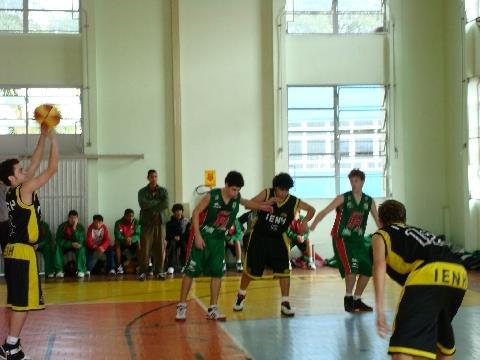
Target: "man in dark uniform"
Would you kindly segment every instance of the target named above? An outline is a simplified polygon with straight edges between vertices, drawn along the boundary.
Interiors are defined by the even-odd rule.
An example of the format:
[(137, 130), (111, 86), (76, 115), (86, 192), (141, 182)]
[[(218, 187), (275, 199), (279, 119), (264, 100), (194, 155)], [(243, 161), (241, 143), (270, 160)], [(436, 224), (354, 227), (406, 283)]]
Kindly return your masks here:
[[(34, 247), (39, 240), (40, 205), (36, 191), (46, 183), (56, 173), (58, 165), (58, 146), (54, 130), (42, 125), (39, 139), (28, 168), (24, 170), (17, 159), (10, 159), (0, 163), (0, 180), (9, 187), (6, 198), (9, 215), (9, 234), (4, 254), (5, 262), (5, 276), (7, 287), (7, 302), (11, 309), (10, 323), (8, 336), (5, 342), (0, 348), (0, 358), (12, 360), (24, 359), (24, 354), (21, 346), (19, 337), (29, 311), (44, 309), (44, 303), (39, 278), (37, 261)], [(45, 142), (47, 138), (51, 141), (50, 154), (48, 166), (39, 176), (34, 176), (42, 158)]]
[(383, 337), (387, 332), (383, 298), (384, 294), (385, 272), (403, 287), (402, 293), (394, 323), (393, 332), (390, 341), (389, 352), (395, 360), (420, 358), (448, 360), (452, 359), (455, 352), (455, 345), (453, 329), (451, 323), (461, 304), (467, 288), (467, 274), (458, 257), (450, 251), (441, 238), (423, 229), (406, 225), (406, 211), (403, 204), (394, 200), (386, 200), (379, 208), (379, 220), (382, 227), (373, 236), (372, 240), (374, 260), (374, 278), (377, 320), (377, 329)]
[(234, 311), (242, 311), (244, 306), (247, 288), (252, 279), (261, 279), (266, 265), (273, 270), (274, 277), (278, 277), (282, 296), (281, 307), (281, 313), (286, 316), (294, 316), (294, 311), (291, 307), (288, 299), (290, 286), (290, 247), (288, 237), (284, 234), (297, 213), (300, 209), (305, 210), (307, 213), (301, 224), (302, 231), (308, 231), (308, 221), (315, 215), (315, 208), (288, 193), (293, 186), (293, 180), (288, 173), (280, 173), (273, 178), (272, 188), (264, 190), (251, 200), (259, 202), (268, 201), (274, 197), (273, 213), (259, 211), (257, 220), (254, 224), (248, 246), (245, 260), (246, 266), (243, 272), (236, 302), (233, 307)]

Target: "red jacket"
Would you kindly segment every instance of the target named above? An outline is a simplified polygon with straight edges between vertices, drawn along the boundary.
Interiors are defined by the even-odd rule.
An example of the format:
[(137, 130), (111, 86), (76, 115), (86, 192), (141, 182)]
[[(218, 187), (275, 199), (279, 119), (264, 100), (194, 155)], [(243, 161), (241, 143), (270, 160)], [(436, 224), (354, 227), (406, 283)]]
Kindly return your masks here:
[(100, 248), (104, 251), (110, 246), (110, 241), (111, 241), (109, 232), (107, 227), (104, 223), (97, 231), (94, 227), (93, 222), (89, 227), (87, 231), (87, 235), (86, 242), (87, 247), (93, 250)]

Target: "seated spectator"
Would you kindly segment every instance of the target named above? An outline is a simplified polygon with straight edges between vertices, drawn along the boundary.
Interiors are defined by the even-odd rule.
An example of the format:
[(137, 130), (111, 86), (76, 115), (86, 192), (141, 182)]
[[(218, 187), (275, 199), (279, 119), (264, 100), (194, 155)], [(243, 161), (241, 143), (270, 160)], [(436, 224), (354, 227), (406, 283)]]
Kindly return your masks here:
[[(86, 262), (85, 239), (85, 230), (82, 224), (78, 223), (78, 212), (75, 210), (71, 210), (68, 215), (68, 220), (58, 226), (56, 237), (56, 241), (57, 245), (60, 249), (60, 254), (63, 254), (64, 258), (68, 258), (65, 265), (65, 260), (62, 260), (63, 269), (64, 267), (69, 264), (69, 255), (73, 255), (77, 276), (79, 278), (84, 278), (86, 271)], [(56, 278), (64, 278), (64, 273), (63, 271), (56, 274)]]
[(313, 255), (312, 246), (311, 242), (309, 238), (309, 232), (302, 233), (301, 228), (301, 222), (304, 217), (301, 215), (292, 221), (292, 222), (286, 232), (286, 235), (291, 239), (290, 247), (292, 248), (296, 246), (303, 254), (301, 260), (305, 261), (309, 270), (315, 270), (316, 266), (312, 256)]
[(110, 235), (107, 227), (103, 222), (103, 216), (98, 214), (93, 216), (93, 221), (88, 228), (87, 232), (86, 243), (87, 274), (90, 274), (93, 270), (96, 264), (99, 259), (105, 259), (106, 263), (106, 270), (111, 276), (116, 274), (114, 263), (113, 246), (112, 248)]
[(42, 220), (41, 220), (39, 224), (39, 233), (38, 246), (37, 248), (38, 252), (42, 254), (44, 259), (44, 268), (46, 277), (50, 278), (54, 278), (55, 274), (59, 274), (63, 273), (63, 257), (60, 251), (60, 249), (57, 245), (55, 240), (53, 239), (49, 224)]
[(117, 268), (117, 274), (124, 274), (125, 270), (123, 265), (122, 256), (125, 253), (126, 262), (128, 260), (129, 264), (134, 262), (134, 256), (137, 257), (136, 261), (133, 266), (128, 267), (135, 269), (138, 263), (138, 256), (140, 256), (140, 235), (141, 227), (134, 215), (134, 211), (131, 209), (125, 209), (123, 217), (115, 222), (114, 232), (115, 240), (115, 252)]
[(186, 231), (189, 220), (183, 216), (184, 209), (182, 204), (173, 204), (172, 211), (173, 215), (166, 225), (166, 238), (167, 246), (166, 250), (167, 256), (167, 267), (168, 265), (167, 273), (172, 274), (176, 271), (180, 271), (184, 264), (185, 253), (186, 249)]
[(243, 237), (243, 229), (238, 219), (236, 219), (234, 223), (229, 230), (227, 235), (226, 250), (230, 250), (231, 254), (235, 256), (236, 260), (236, 268), (237, 272), (243, 272), (242, 257), (241, 241)]

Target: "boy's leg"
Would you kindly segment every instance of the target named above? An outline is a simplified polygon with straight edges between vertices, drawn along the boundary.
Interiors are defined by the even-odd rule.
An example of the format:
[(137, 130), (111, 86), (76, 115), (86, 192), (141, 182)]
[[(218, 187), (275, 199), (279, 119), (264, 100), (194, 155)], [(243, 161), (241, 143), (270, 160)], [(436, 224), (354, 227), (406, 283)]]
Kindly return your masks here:
[(77, 267), (78, 274), (85, 274), (87, 270), (86, 263), (86, 248), (84, 244), (81, 248), (75, 250), (76, 259), (77, 265), (76, 263)]
[(54, 264), (55, 272), (58, 274), (63, 274), (64, 271), (63, 266), (64, 268), (63, 259), (63, 251), (58, 243), (56, 243), (54, 247)]
[(193, 280), (193, 278), (187, 275), (185, 275), (182, 280), (181, 290), (180, 297), (180, 303), (186, 303), (187, 297), (191, 287)]
[(121, 259), (121, 245), (119, 241), (115, 241), (114, 249), (115, 253), (115, 259), (117, 267), (119, 267), (121, 264), (122, 266)]
[(24, 325), (28, 315), (28, 311), (10, 311), (11, 315), (10, 320), (10, 327), (9, 336), (18, 337), (16, 338), (20, 337), (21, 331)]
[(152, 255), (154, 268), (153, 270), (155, 275), (158, 276), (164, 274), (165, 250), (165, 227), (162, 223), (154, 227), (155, 229), (153, 233)]
[(150, 254), (153, 241), (153, 226), (144, 226), (141, 231), (140, 244), (139, 265), (139, 280), (144, 280), (149, 266)]
[(115, 268), (114, 253), (113, 248), (114, 247), (110, 246), (105, 250), (106, 260), (106, 264), (107, 272), (109, 272), (111, 274), (115, 274)]

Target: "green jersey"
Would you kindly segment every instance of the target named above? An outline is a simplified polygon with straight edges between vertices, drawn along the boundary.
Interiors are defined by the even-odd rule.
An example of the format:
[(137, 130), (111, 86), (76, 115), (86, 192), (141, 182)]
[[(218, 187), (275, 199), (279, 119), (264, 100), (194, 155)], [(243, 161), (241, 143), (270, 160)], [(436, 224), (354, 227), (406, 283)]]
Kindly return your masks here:
[(210, 191), (210, 202), (204, 214), (204, 219), (200, 227), (201, 232), (203, 236), (213, 237), (214, 236), (225, 235), (234, 222), (238, 213), (241, 198), (240, 194), (233, 198), (226, 204), (223, 199), (221, 189), (217, 188)]
[(343, 204), (336, 209), (337, 213), (333, 228), (332, 227), (331, 235), (336, 238), (351, 237), (363, 237), (366, 229), (368, 216), (370, 212), (373, 199), (369, 196), (362, 193), (361, 199), (357, 204), (352, 191), (343, 194), (344, 198)]

